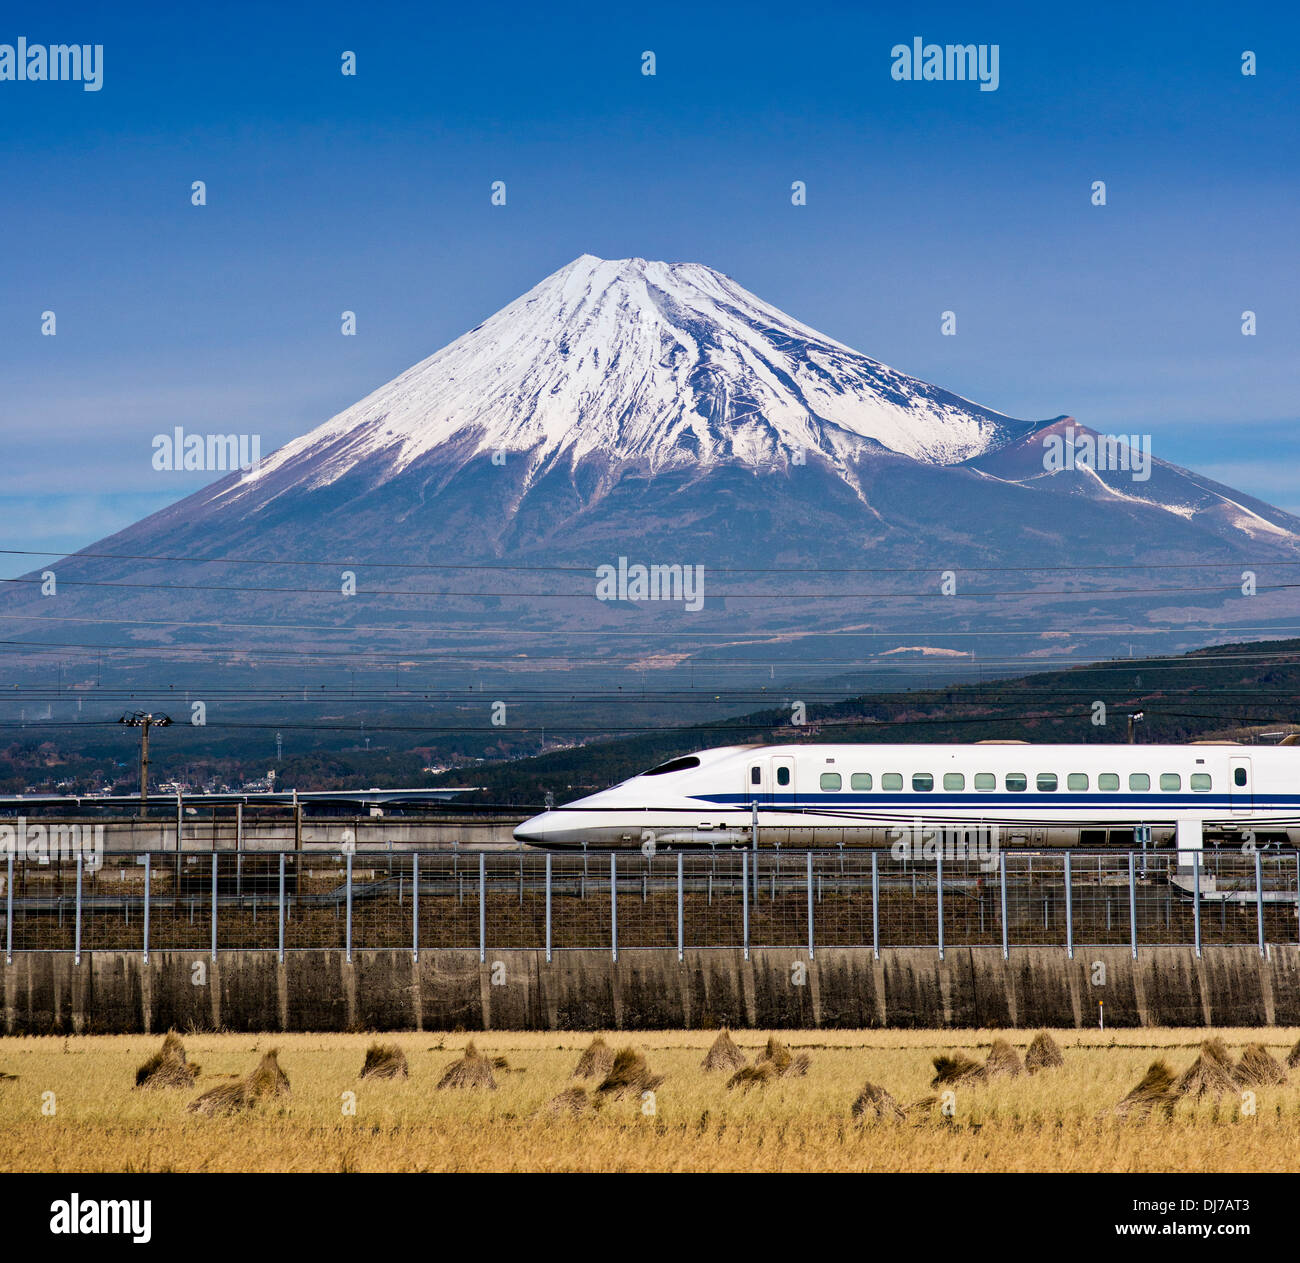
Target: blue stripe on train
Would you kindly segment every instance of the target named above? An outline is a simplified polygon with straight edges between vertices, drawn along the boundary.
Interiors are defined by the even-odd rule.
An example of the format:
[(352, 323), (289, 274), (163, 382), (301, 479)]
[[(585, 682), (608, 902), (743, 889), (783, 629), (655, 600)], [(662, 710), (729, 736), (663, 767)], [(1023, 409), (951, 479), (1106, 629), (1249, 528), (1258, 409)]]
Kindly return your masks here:
[[(1249, 810), (1300, 806), (1300, 795), (1267, 794), (1239, 795), (1236, 802), (1220, 793), (1129, 793), (1116, 796), (1091, 793), (1062, 793), (1028, 790), (1021, 792), (978, 793), (952, 793), (919, 791), (846, 793), (842, 792), (819, 792), (813, 797), (795, 794), (765, 794), (756, 796), (760, 807), (809, 807), (841, 805), (887, 807), (919, 806), (926, 804), (953, 806), (1000, 806), (1012, 804), (1041, 809), (1056, 805), (1088, 807), (1098, 809), (1124, 809), (1134, 806), (1150, 806), (1214, 808)], [(691, 795), (702, 802), (749, 807), (756, 797), (744, 793)]]

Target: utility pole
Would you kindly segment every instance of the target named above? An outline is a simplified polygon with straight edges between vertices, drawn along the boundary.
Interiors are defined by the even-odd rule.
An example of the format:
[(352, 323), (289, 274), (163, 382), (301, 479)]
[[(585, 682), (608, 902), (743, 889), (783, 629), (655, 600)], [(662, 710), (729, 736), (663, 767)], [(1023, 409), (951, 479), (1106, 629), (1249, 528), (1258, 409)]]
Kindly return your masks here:
[(150, 728), (156, 726), (169, 726), (172, 722), (170, 717), (164, 714), (158, 714), (136, 711), (122, 716), (118, 722), (125, 725), (141, 728), (140, 767), (140, 783), (141, 816), (147, 814), (148, 792), (149, 736)]
[(1141, 711), (1128, 714), (1127, 718), (1128, 722), (1127, 734), (1128, 744), (1134, 744), (1135, 740), (1135, 724), (1144, 720), (1144, 712)]

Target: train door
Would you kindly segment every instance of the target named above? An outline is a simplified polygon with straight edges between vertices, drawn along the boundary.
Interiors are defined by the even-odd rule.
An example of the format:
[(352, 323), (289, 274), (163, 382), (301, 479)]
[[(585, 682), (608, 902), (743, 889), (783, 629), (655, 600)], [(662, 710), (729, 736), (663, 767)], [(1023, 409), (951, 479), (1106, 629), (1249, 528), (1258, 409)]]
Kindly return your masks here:
[(795, 774), (795, 760), (787, 755), (770, 758), (771, 790), (772, 797), (771, 801), (789, 803), (793, 802), (796, 793)]
[(745, 792), (747, 796), (747, 805), (755, 803), (761, 806), (770, 805), (771, 800), (770, 777), (765, 759), (754, 759), (748, 766), (746, 772)]
[(1229, 760), (1229, 794), (1231, 811), (1235, 814), (1245, 814), (1253, 809), (1253, 792), (1251, 759), (1246, 757), (1234, 757)]

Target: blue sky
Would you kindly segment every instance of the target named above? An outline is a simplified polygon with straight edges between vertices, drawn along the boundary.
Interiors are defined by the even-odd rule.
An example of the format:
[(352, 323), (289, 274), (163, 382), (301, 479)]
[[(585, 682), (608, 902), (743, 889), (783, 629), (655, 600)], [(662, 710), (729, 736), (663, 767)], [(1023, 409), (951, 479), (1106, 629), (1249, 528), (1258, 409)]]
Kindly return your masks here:
[[(456, 6), (320, 4), (293, 6), (5, 6), (0, 43), (103, 43), (104, 86), (0, 82), (0, 424), (4, 436), (3, 547), (68, 549), (86, 544), (199, 487), (206, 477), (154, 471), (151, 438), (172, 428), (260, 433), (264, 452), (320, 422), (452, 339), (580, 253), (705, 261), (802, 320), (889, 364), (1020, 418), (1070, 413), (1101, 431), (1152, 434), (1154, 451), (1300, 513), (1296, 392), (1300, 89), (1294, 67), (1300, 20), (1288, 5), (1079, 6), (851, 5)], [(912, 41), (998, 44), (1001, 84), (894, 82), (889, 50)], [(358, 337), (339, 336), (342, 310), (357, 312)], [(957, 312), (957, 337), (939, 335), (942, 311)], [(194, 179), (207, 181), (208, 206), (189, 204)], [(506, 180), (507, 206), (490, 205), (491, 181)], [(357, 52), (357, 77), (339, 74), (343, 50)], [(1091, 182), (1106, 180), (1108, 205), (1090, 205)], [(807, 182), (807, 206), (791, 206), (791, 181)], [(1258, 336), (1240, 335), (1245, 309), (1257, 312)], [(56, 311), (57, 337), (40, 336), (44, 310)], [(1240, 74), (1245, 49), (1257, 53), (1258, 75)], [(641, 74), (642, 51), (656, 52), (656, 76)]]

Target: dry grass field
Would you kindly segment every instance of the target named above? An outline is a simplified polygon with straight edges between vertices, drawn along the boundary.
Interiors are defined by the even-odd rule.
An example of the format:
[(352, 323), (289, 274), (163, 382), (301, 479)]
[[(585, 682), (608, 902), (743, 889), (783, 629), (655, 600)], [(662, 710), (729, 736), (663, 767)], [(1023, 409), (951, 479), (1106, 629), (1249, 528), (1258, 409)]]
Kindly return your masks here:
[[(778, 1038), (811, 1061), (806, 1075), (777, 1075), (728, 1091), (729, 1072), (705, 1072), (700, 1063), (717, 1032), (604, 1033), (611, 1051), (634, 1045), (661, 1082), (651, 1098), (609, 1091), (591, 1106), (597, 1081), (570, 1078), (590, 1033), (183, 1035), (186, 1055), (201, 1068), (192, 1086), (136, 1090), (136, 1069), (161, 1048), (162, 1036), (1, 1038), (0, 1107), (0, 1171), (662, 1171), (1267, 1171), (1300, 1169), (1300, 1066), (1285, 1085), (1179, 1099), (1169, 1116), (1159, 1109), (1146, 1118), (1103, 1116), (1163, 1057), (1177, 1075), (1192, 1065), (1207, 1033), (1221, 1037), (1235, 1061), (1249, 1043), (1260, 1042), (1283, 1065), (1300, 1031), (1280, 1030), (1053, 1032), (1065, 1058), (1060, 1068), (952, 1086), (953, 1097), (930, 1104), (933, 1057), (962, 1051), (982, 1064), (995, 1040), (1005, 1037), (1023, 1058), (1034, 1031), (939, 1031), (781, 1032)], [(235, 1115), (210, 1117), (186, 1109), (195, 1096), (248, 1075), (274, 1046), (292, 1092), (256, 1098)], [(492, 1066), (496, 1089), (435, 1090), (471, 1040)], [(883, 1087), (907, 1112), (903, 1121), (859, 1122), (850, 1110), (866, 1082)], [(406, 1057), (410, 1077), (359, 1078), (369, 1045), (394, 1044)], [(768, 1032), (738, 1031), (733, 1038), (752, 1063)], [(577, 1114), (547, 1110), (554, 1098), (576, 1086), (587, 1090), (566, 1098)]]

